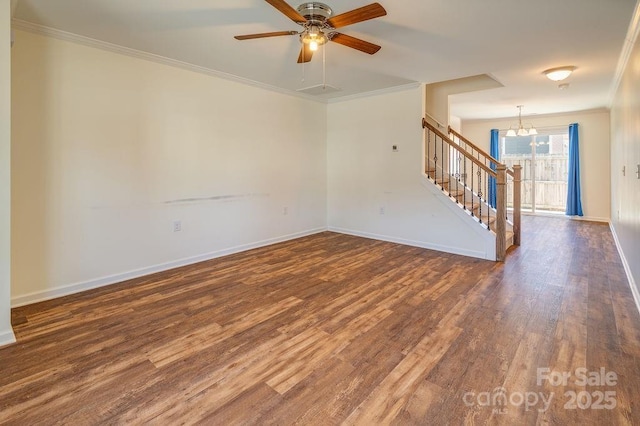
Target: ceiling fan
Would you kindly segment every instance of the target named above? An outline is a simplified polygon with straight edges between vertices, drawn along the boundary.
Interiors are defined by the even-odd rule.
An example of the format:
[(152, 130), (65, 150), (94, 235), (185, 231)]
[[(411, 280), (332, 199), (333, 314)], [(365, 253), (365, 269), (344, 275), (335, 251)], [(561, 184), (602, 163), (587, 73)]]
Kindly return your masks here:
[(302, 31), (282, 31), (234, 36), (238, 40), (242, 40), (291, 35), (299, 35), (302, 46), (297, 63), (309, 62), (318, 47), (330, 41), (370, 54), (373, 54), (380, 50), (381, 46), (350, 36), (334, 31), (335, 29), (386, 15), (386, 10), (378, 3), (374, 3), (334, 16), (331, 8), (325, 4), (317, 2), (303, 2), (296, 10), (283, 0), (264, 0), (297, 24), (303, 27)]

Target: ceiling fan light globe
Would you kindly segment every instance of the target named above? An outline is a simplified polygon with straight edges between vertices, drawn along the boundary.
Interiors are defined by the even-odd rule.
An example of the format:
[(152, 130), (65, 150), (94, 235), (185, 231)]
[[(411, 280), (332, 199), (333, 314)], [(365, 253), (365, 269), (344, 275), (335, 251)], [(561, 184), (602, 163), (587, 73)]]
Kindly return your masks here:
[[(320, 45), (324, 45), (328, 40), (327, 36), (324, 32), (320, 31), (316, 32), (310, 32), (313, 30), (305, 30), (300, 36), (301, 42), (305, 44), (309, 44), (311, 49), (315, 51)], [(315, 48), (311, 48), (314, 44)]]
[(318, 49), (318, 42), (315, 40), (311, 40), (309, 43), (309, 49), (312, 51), (317, 51)]

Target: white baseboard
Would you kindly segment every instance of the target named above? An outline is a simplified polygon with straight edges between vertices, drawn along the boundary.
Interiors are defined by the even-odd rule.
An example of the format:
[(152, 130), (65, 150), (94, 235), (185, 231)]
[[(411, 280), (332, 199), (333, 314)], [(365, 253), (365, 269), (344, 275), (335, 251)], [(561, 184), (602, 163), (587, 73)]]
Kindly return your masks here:
[(589, 216), (581, 216), (583, 217), (577, 216), (566, 216), (569, 218), (573, 220), (586, 221), (609, 223), (610, 223), (610, 219), (608, 218), (597, 217)]
[[(539, 216), (564, 219), (582, 221), (587, 221), (598, 222), (611, 223), (609, 218), (589, 216), (568, 216), (563, 212), (536, 212), (534, 213), (526, 211), (522, 211), (520, 214), (530, 216)], [(512, 212), (512, 209), (508, 209), (509, 212)]]
[(15, 336), (12, 330), (10, 328), (8, 331), (0, 332), (0, 347), (11, 344), (16, 342)]
[(13, 308), (65, 296), (109, 285), (155, 273), (193, 264), (241, 252), (311, 235), (326, 231), (327, 227), (323, 227), (295, 233), (247, 244), (241, 245), (204, 254), (126, 272), (90, 280), (84, 282), (76, 283), (53, 289), (31, 293), (14, 297), (11, 301)]
[(632, 274), (630, 269), (629, 264), (625, 256), (614, 226), (610, 221), (610, 227), (617, 249), (622, 261), (625, 272), (627, 276), (633, 297), (637, 308), (640, 314), (640, 292)]
[(445, 246), (418, 241), (365, 232), (329, 226), (328, 231), (371, 239), (389, 242), (439, 251), (459, 255), (495, 261), (495, 259), (488, 258), (486, 253), (481, 251), (466, 250), (453, 247)]

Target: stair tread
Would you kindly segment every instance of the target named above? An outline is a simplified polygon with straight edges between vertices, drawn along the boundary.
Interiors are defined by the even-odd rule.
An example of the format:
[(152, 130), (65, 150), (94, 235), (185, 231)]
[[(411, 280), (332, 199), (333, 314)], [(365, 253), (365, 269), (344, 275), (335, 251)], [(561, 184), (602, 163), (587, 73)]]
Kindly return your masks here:
[(478, 210), (480, 206), (479, 205), (478, 203), (473, 203), (473, 204), (470, 202), (468, 202), (463, 205), (469, 210)]

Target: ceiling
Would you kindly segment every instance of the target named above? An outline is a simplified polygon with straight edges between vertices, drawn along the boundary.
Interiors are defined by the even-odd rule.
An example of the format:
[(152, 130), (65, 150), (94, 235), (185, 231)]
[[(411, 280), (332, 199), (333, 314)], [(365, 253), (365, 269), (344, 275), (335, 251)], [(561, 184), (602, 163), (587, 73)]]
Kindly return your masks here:
[[(465, 120), (517, 116), (516, 105), (524, 105), (523, 115), (556, 113), (607, 107), (617, 65), (636, 4), (636, 0), (378, 0), (387, 10), (387, 16), (341, 28), (341, 32), (383, 46), (378, 53), (372, 56), (331, 42), (326, 47), (326, 83), (342, 90), (313, 98), (340, 98), (417, 83), (431, 83), (487, 73), (505, 87), (452, 96), (451, 113)], [(301, 29), (263, 0), (18, 0), (13, 18), (184, 62), (291, 92), (322, 83), (322, 55), (318, 54), (305, 66), (296, 63), (300, 47), (297, 36), (289, 36), (239, 41), (233, 35)], [(541, 74), (543, 70), (562, 65), (573, 65), (578, 68), (568, 80), (569, 88), (563, 91)], [(370, 0), (325, 1), (338, 14), (369, 4)], [(295, 8), (302, 0), (288, 2)]]

